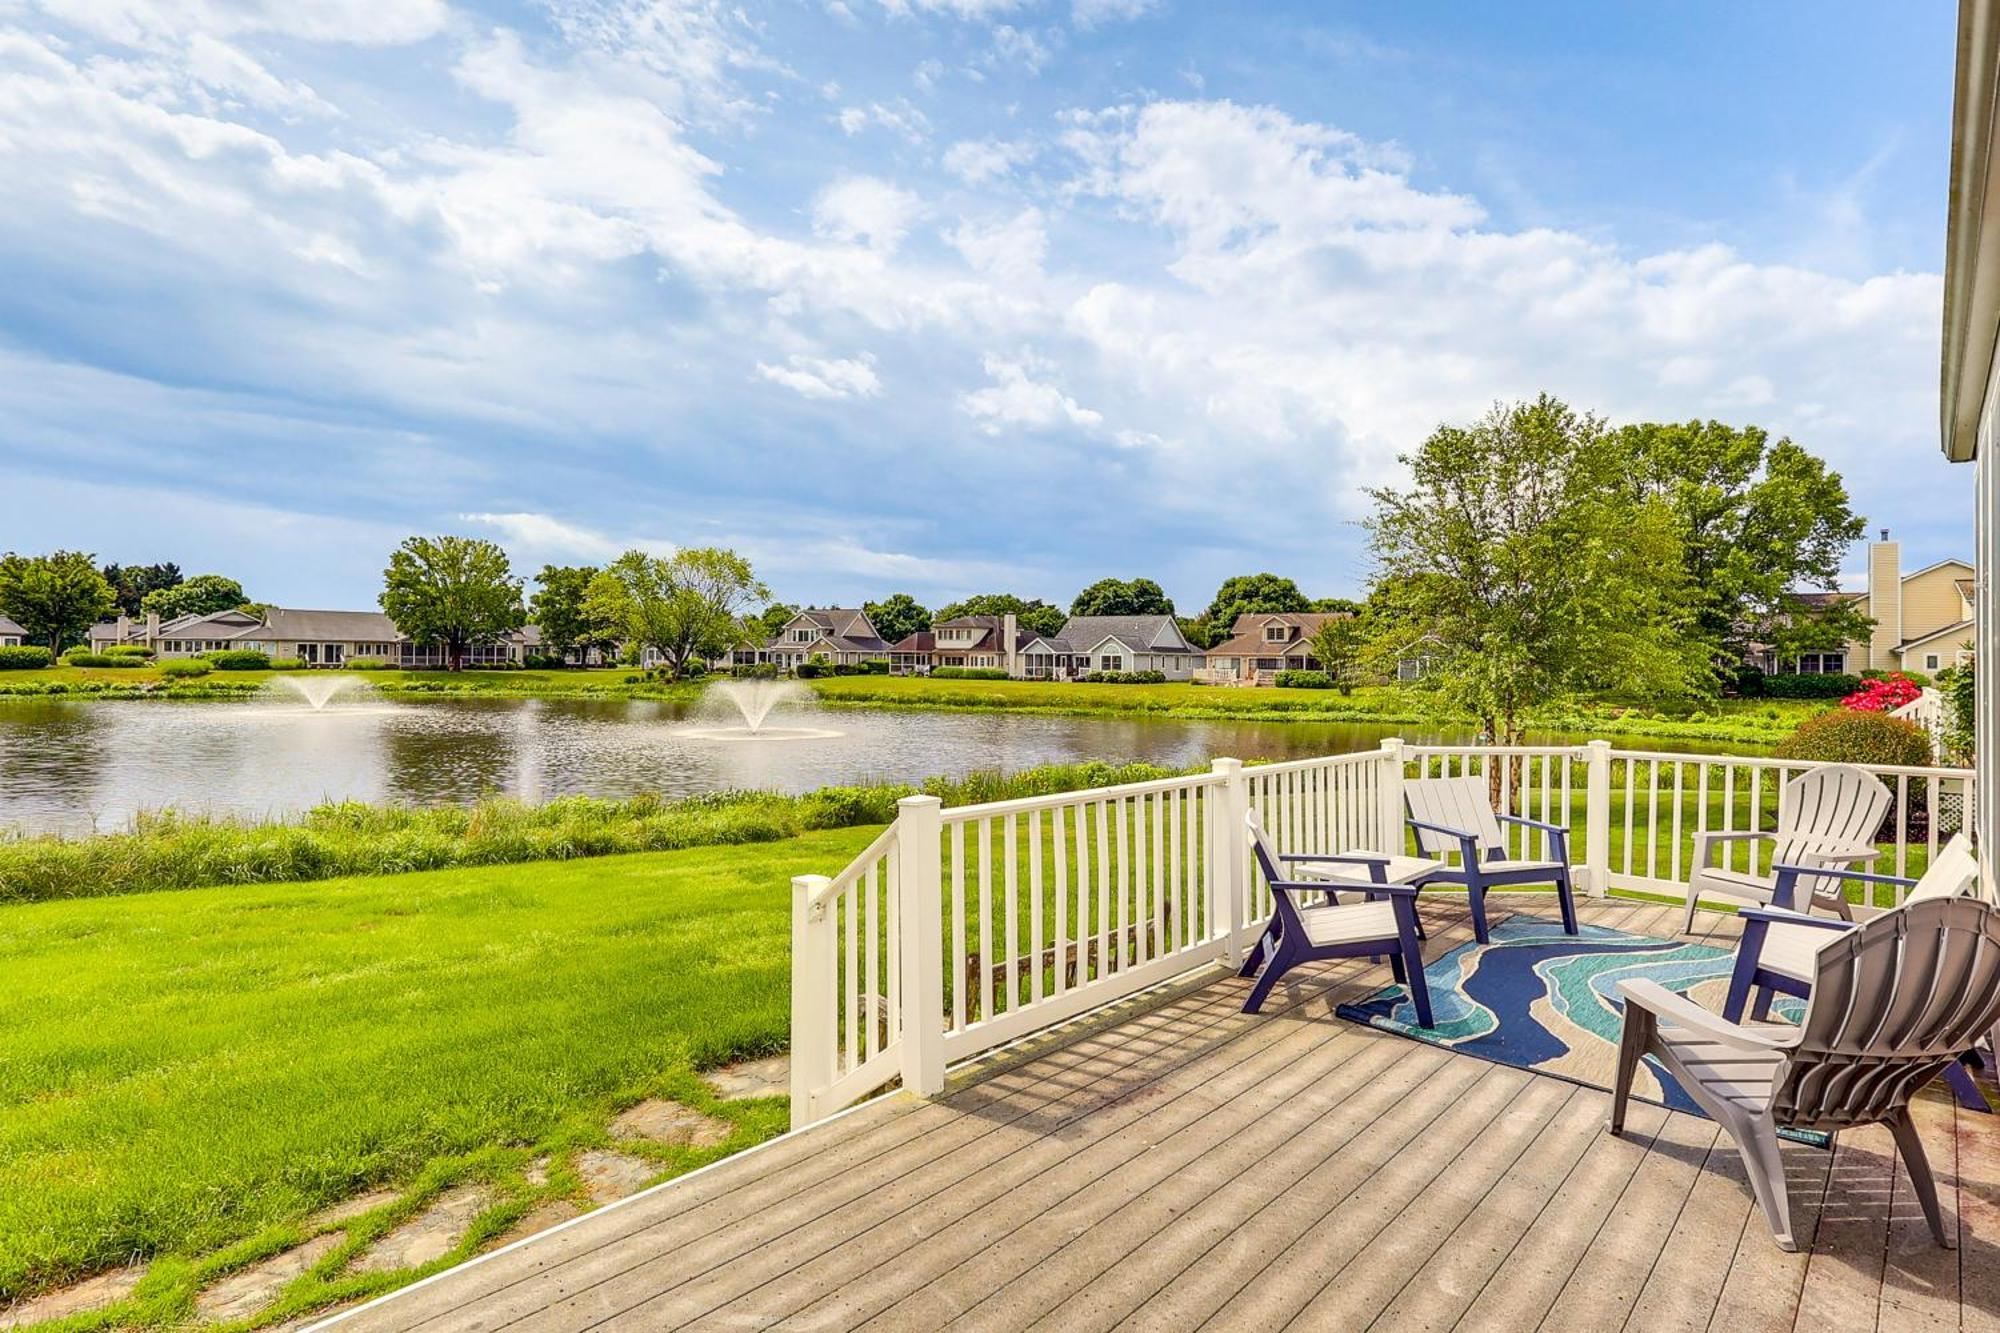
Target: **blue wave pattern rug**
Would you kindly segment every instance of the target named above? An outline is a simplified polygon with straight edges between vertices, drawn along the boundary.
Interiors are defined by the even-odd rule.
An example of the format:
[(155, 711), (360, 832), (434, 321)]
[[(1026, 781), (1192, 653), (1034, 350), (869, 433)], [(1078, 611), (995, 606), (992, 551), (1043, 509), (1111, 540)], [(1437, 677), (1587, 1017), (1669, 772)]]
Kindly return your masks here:
[[(1493, 928), (1489, 945), (1468, 942), (1425, 966), (1437, 1026), (1421, 1028), (1402, 986), (1387, 986), (1363, 1002), (1338, 1006), (1339, 1017), (1489, 1060), (1608, 1090), (1614, 1081), (1623, 1010), (1616, 984), (1626, 978), (1647, 977), (1719, 1014), (1733, 965), (1734, 951), (1698, 943), (1666, 940), (1585, 924), (1577, 937), (1564, 934), (1559, 923), (1516, 913)], [(1633, 1096), (1691, 1114), (1703, 1114), (1669, 1074), (1648, 1059), (1636, 1078)], [(1804, 1002), (1780, 996), (1772, 1016), (1795, 1023), (1803, 1016)]]

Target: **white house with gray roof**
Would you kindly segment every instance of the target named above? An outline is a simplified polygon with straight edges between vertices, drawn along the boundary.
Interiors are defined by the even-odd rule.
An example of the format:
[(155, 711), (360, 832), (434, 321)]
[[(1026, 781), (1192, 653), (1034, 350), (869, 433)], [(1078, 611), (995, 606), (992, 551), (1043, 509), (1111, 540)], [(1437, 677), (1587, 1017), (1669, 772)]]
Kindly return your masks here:
[(0, 647), (25, 646), (28, 642), (27, 634), (24, 628), (7, 616), (0, 614)]
[[(309, 667), (337, 667), (354, 658), (373, 658), (411, 669), (448, 666), (448, 656), (441, 645), (414, 643), (399, 632), (388, 616), (378, 611), (345, 611), (264, 607), (163, 619), (153, 614), (138, 621), (124, 616), (93, 626), (88, 635), (89, 648), (101, 652), (120, 645), (144, 645), (163, 658), (190, 657), (209, 651), (232, 649), (263, 651), (275, 659), (296, 659)], [(517, 663), (539, 647), (539, 634), (532, 625), (467, 650), (465, 665), (475, 667)]]
[(1141, 615), (1133, 616), (1083, 616), (1069, 618), (1051, 649), (1069, 656), (1078, 675), (1099, 671), (1160, 671), (1170, 680), (1188, 680), (1203, 663), (1203, 654), (1187, 638), (1172, 615)]

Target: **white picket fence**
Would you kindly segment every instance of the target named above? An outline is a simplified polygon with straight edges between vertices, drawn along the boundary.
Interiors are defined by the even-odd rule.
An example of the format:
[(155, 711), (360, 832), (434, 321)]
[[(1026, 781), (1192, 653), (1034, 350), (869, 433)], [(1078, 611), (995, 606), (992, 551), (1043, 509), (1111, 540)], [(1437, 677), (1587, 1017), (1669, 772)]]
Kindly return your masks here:
[[(1577, 747), (1409, 746), (1392, 739), (1375, 751), (1248, 767), (1230, 758), (1187, 777), (947, 809), (931, 796), (904, 799), (896, 822), (836, 877), (806, 876), (793, 880), (792, 1124), (809, 1125), (894, 1080), (927, 1096), (943, 1089), (946, 1067), (1161, 982), (1222, 963), (1235, 965), (1271, 910), (1270, 890), (1252, 870), (1243, 813), (1255, 808), (1280, 847), (1303, 852), (1406, 847), (1402, 785), (1408, 778), (1479, 774), (1498, 781), (1504, 811), (1571, 827), (1577, 885), (1598, 896), (1619, 890), (1682, 895), (1695, 833), (1774, 827), (1783, 784), (1812, 765), (1766, 759), (1615, 750), (1604, 740)], [(1873, 768), (1898, 797), (1876, 870), (1911, 874), (1972, 809), (1973, 775), (1964, 769)], [(1546, 834), (1515, 827), (1513, 855), (1546, 855)], [(1740, 869), (1760, 855), (1755, 844), (1726, 851)]]

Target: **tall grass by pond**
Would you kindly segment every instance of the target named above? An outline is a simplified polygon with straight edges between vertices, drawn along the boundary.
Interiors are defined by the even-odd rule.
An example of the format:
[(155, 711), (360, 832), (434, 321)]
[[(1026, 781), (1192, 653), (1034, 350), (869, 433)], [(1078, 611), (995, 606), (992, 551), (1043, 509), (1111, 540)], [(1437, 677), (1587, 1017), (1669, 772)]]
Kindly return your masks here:
[(1153, 765), (1090, 763), (1039, 767), (1010, 775), (982, 773), (907, 786), (829, 787), (799, 797), (763, 792), (721, 793), (671, 801), (654, 795), (614, 799), (569, 796), (538, 805), (494, 797), (467, 807), (424, 808), (345, 802), (316, 806), (295, 822), (257, 823), (164, 811), (139, 817), (126, 831), (85, 837), (19, 836), (0, 839), (0, 902), (80, 898), (214, 885), (270, 883), (602, 856), (614, 854), (777, 841), (807, 832), (889, 823), (897, 800), (920, 790), (957, 805), (1155, 779), (1173, 772)]

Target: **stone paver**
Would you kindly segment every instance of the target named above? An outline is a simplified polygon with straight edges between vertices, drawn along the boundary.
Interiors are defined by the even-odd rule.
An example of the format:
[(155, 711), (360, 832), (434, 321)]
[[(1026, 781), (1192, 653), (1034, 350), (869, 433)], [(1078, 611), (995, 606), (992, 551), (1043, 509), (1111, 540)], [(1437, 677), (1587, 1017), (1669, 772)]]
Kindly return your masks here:
[(677, 1146), (708, 1147), (721, 1143), (731, 1134), (733, 1126), (674, 1101), (650, 1098), (627, 1109), (614, 1118), (609, 1127), (611, 1137), (623, 1140), (645, 1140)]
[(131, 1293), (143, 1276), (144, 1268), (132, 1267), (102, 1273), (69, 1286), (47, 1292), (23, 1302), (0, 1309), (0, 1329), (22, 1328), (76, 1313), (98, 1309), (123, 1299)]
[(724, 1100), (737, 1100), (788, 1095), (790, 1088), (789, 1057), (783, 1053), (759, 1059), (737, 1063), (710, 1071), (703, 1076)]
[(636, 1192), (664, 1172), (658, 1163), (611, 1150), (589, 1149), (579, 1155), (577, 1170), (593, 1202), (606, 1203)]
[(354, 1197), (331, 1206), (312, 1216), (305, 1225), (311, 1230), (347, 1222), (394, 1201), (400, 1197), (400, 1192), (392, 1189), (378, 1189)]
[(227, 1275), (196, 1296), (198, 1314), (209, 1320), (239, 1319), (254, 1314), (272, 1303), (285, 1285), (300, 1276), (342, 1242), (342, 1236), (336, 1232), (313, 1237), (302, 1244)]
[(491, 1195), (483, 1183), (459, 1186), (439, 1196), (423, 1212), (378, 1239), (353, 1262), (354, 1272), (377, 1272), (421, 1265), (441, 1257), (456, 1246), (472, 1220), (491, 1203)]

